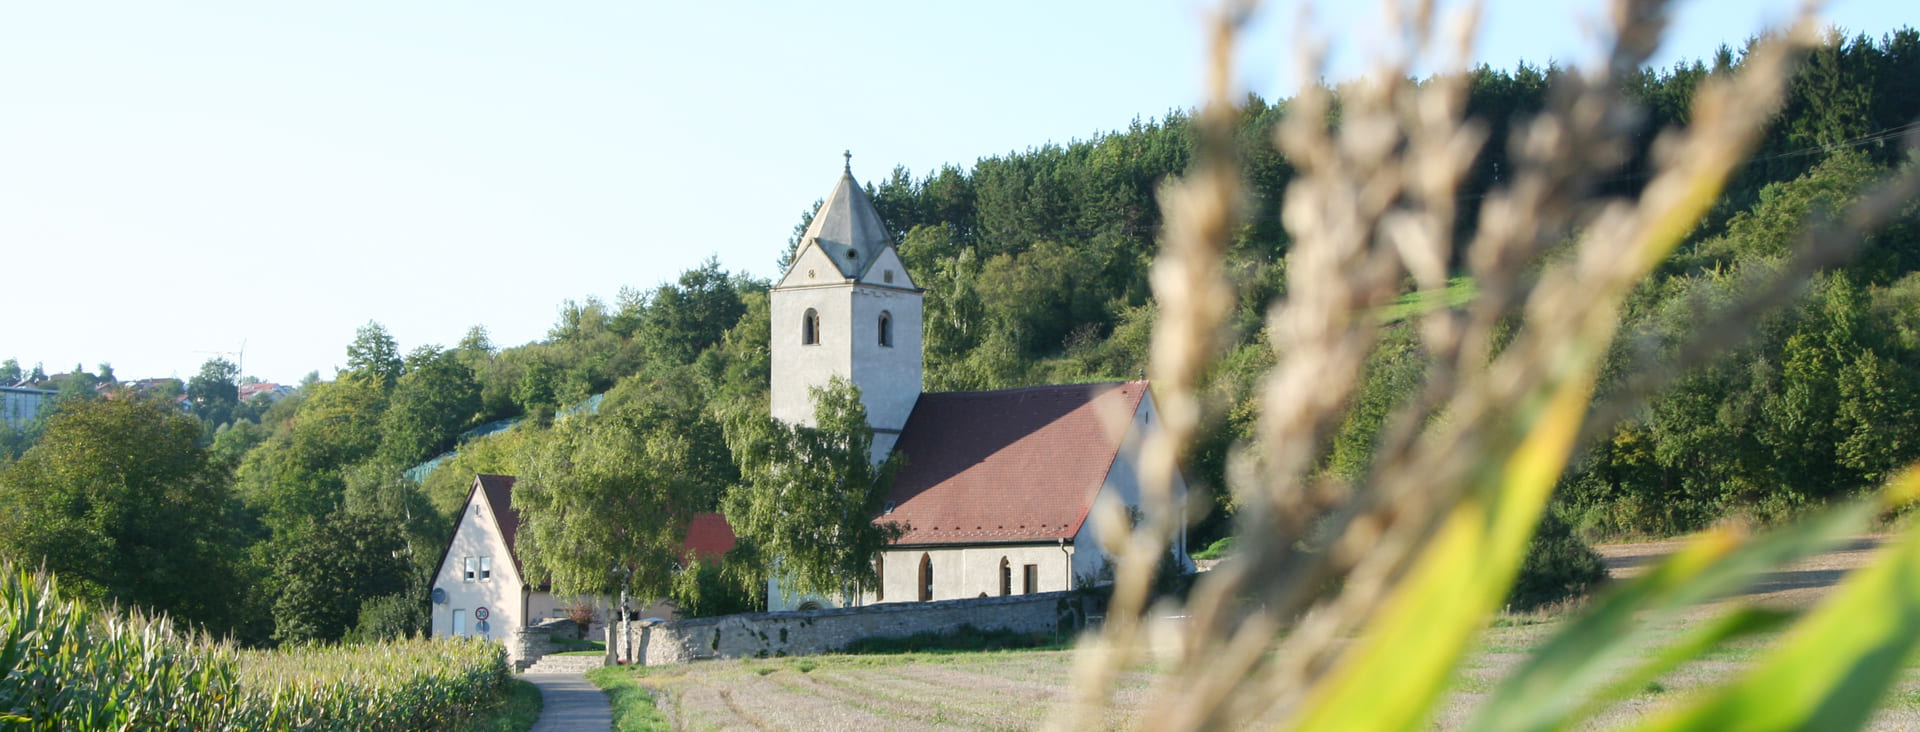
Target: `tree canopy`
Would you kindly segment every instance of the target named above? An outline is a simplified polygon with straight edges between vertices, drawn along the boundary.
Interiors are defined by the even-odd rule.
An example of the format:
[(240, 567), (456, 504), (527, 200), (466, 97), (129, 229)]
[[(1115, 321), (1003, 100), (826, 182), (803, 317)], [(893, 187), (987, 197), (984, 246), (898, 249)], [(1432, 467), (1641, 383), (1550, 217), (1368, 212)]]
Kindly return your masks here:
[(729, 427), (728, 442), (740, 470), (741, 484), (726, 496), (725, 512), (737, 535), (778, 563), (768, 570), (779, 579), (782, 591), (793, 595), (848, 596), (872, 588), (878, 579), (871, 560), (902, 532), (895, 524), (873, 520), (881, 514), (897, 456), (877, 466), (871, 463), (872, 432), (857, 387), (836, 376), (826, 388), (811, 390), (815, 405), (815, 426), (786, 425), (763, 414), (739, 415)]

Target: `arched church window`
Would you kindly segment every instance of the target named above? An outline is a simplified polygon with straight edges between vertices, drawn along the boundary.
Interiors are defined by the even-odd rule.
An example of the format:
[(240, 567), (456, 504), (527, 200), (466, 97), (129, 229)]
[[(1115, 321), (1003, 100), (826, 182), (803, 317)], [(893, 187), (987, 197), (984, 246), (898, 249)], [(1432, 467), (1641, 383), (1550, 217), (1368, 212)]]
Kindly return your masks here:
[(931, 601), (933, 597), (933, 568), (931, 563), (930, 554), (923, 554), (919, 569), (919, 600), (923, 602)]
[(889, 312), (882, 312), (879, 317), (878, 324), (878, 341), (879, 345), (889, 347), (893, 346), (892, 329), (892, 320)]
[(802, 345), (815, 345), (819, 343), (819, 316), (816, 310), (809, 308), (804, 315), (802, 327)]
[(1007, 596), (1011, 595), (1012, 582), (1011, 567), (1008, 557), (1003, 557), (999, 565), (1000, 575), (1000, 596)]

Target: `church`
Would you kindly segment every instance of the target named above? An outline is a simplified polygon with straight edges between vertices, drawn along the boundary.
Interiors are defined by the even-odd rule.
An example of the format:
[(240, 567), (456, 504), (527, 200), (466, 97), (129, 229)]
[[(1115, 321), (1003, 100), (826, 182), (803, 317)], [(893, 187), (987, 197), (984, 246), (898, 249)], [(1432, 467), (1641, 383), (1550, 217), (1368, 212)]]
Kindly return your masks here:
[[(808, 609), (826, 605), (929, 601), (1067, 590), (1110, 579), (1112, 561), (1091, 518), (1096, 505), (1108, 501), (1133, 516), (1142, 509), (1136, 463), (1142, 441), (1158, 425), (1152, 395), (1145, 381), (1053, 385), (978, 392), (923, 393), (922, 292), (905, 267), (875, 206), (851, 174), (849, 164), (811, 221), (786, 272), (771, 289), (771, 414), (789, 425), (812, 422), (811, 390), (841, 376), (859, 388), (873, 434), (874, 462), (899, 449), (907, 463), (896, 476), (881, 520), (899, 523), (906, 533), (876, 560), (880, 586), (858, 598), (787, 597), (769, 580), (769, 610)], [(1179, 567), (1192, 572), (1183, 529), (1170, 548)], [(1175, 479), (1176, 506), (1185, 504), (1185, 479)]]

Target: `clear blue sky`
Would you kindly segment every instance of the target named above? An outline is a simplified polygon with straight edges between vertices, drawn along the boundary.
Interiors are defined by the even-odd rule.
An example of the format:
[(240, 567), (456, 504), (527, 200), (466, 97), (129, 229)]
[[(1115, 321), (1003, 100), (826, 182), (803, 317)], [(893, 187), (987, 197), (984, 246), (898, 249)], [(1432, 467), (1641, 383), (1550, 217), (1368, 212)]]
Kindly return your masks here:
[[(110, 361), (121, 378), (194, 374), (210, 352), (244, 348), (247, 373), (288, 383), (315, 369), (330, 378), (357, 326), (377, 319), (407, 348), (456, 342), (470, 325), (485, 324), (500, 347), (541, 339), (563, 300), (654, 286), (715, 255), (725, 268), (768, 278), (796, 220), (838, 177), (842, 149), (852, 149), (855, 174), (874, 181), (899, 164), (915, 171), (1092, 135), (1198, 102), (1203, 4), (1189, 0), (929, 3), (828, 1), (815, 3), (282, 3), (16, 2), (0, 11), (0, 354), (56, 372)], [(1537, 2), (1493, 2), (1477, 56), (1495, 66), (1585, 59), (1600, 12), (1591, 0), (1568, 6)], [(1790, 14), (1790, 0), (1683, 3), (1673, 43), (1660, 63), (1703, 56)], [(1285, 54), (1298, 10), (1269, 8), (1245, 57), (1245, 85), (1271, 99), (1287, 95), (1295, 83)], [(1334, 77), (1356, 74), (1373, 2), (1320, 3), (1318, 23), (1338, 36)], [(1827, 15), (1839, 27), (1876, 36), (1915, 18), (1904, 3), (1842, 0)]]

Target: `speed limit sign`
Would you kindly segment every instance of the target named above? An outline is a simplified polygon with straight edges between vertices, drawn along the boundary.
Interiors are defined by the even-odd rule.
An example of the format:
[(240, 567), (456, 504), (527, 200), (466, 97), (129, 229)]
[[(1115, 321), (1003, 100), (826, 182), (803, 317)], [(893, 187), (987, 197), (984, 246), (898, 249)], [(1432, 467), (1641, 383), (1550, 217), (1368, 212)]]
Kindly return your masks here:
[(491, 612), (484, 606), (475, 608), (474, 617), (480, 620), (487, 620)]

